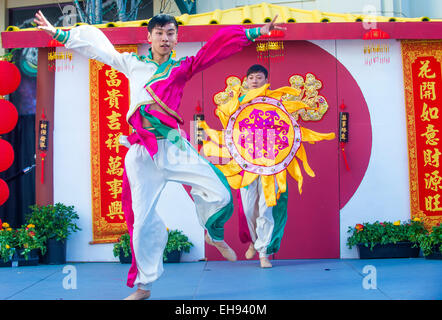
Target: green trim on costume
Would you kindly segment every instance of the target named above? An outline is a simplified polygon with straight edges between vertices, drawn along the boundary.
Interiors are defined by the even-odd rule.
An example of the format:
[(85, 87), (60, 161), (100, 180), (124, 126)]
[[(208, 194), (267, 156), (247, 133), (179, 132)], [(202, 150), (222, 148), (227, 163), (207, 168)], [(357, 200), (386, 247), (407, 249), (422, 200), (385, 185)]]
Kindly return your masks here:
[(216, 175), (221, 181), (228, 191), (230, 196), (230, 200), (228, 204), (210, 217), (206, 222), (205, 226), (211, 238), (216, 241), (220, 241), (224, 240), (224, 224), (229, 220), (233, 213), (234, 208), (232, 195), (229, 183), (223, 173), (216, 167), (206, 159), (204, 157), (200, 156), (193, 146), (186, 140), (185, 140), (193, 151), (197, 153), (200, 159), (206, 162), (214, 170)]
[(70, 32), (66, 32), (67, 36), (67, 37), (63, 44), (67, 43), (68, 39), (69, 41), (70, 36)]
[(286, 192), (281, 194), (278, 200), (276, 205), (272, 209), (272, 214), (274, 222), (274, 226), (272, 234), (270, 243), (267, 248), (266, 253), (270, 255), (275, 253), (279, 250), (285, 227), (287, 219), (287, 212), (288, 192), (287, 188)]
[(209, 218), (206, 223), (205, 226), (210, 236), (214, 240), (224, 240), (224, 224), (229, 220), (233, 213), (234, 207), (233, 202), (233, 198), (231, 192), (230, 187), (223, 173), (217, 168), (212, 164), (208, 162), (209, 164), (215, 172), (218, 177), (229, 192), (230, 198), (229, 204), (224, 207)]
[(245, 33), (247, 38), (251, 41), (256, 41), (254, 40), (260, 36), (261, 36), (260, 31), (260, 30), (261, 28), (259, 27), (255, 28), (245, 29)]
[(154, 82), (164, 79), (169, 77), (170, 74), (173, 69), (180, 66), (182, 61), (186, 58), (184, 57), (177, 61), (171, 59), (159, 66), (157, 70), (153, 76), (148, 81), (145, 86), (148, 86)]
[(145, 106), (141, 106), (140, 111), (141, 115), (149, 121), (154, 129), (155, 130), (147, 129), (156, 135), (157, 139), (165, 138), (175, 145), (181, 150), (184, 151), (185, 149), (184, 143), (184, 139), (177, 130), (168, 126), (164, 124), (157, 118), (149, 114), (145, 110)]
[(57, 29), (55, 35), (52, 37), (56, 40), (63, 44), (65, 44), (68, 40), (70, 36), (70, 35), (68, 31), (64, 31), (60, 29)]

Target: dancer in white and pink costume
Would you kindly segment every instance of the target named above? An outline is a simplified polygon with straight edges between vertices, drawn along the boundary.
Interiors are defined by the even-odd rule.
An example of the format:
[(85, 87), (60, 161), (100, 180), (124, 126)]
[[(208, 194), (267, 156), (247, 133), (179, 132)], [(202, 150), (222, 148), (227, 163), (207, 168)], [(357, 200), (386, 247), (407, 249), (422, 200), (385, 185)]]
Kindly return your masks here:
[(194, 200), (199, 221), (207, 231), (206, 241), (217, 248), (225, 258), (231, 261), (236, 261), (236, 254), (224, 241), (224, 224), (232, 216), (233, 204), (229, 185), (221, 172), (198, 154), (188, 141), (181, 137), (179, 126), (184, 121), (178, 111), (186, 82), (196, 73), (240, 51), (263, 33), (269, 33), (272, 29), (281, 28), (274, 24), (275, 19), (261, 28), (246, 29), (240, 26), (232, 26), (221, 29), (194, 55), (173, 61), (171, 53), (177, 42), (178, 25), (172, 16), (162, 14), (154, 17), (150, 20), (148, 28), (148, 38), (152, 44), (148, 57), (127, 53), (118, 53), (103, 33), (97, 28), (85, 25), (66, 31), (54, 28), (39, 10), (35, 20), (39, 28), (46, 31), (67, 48), (104, 63), (123, 73), (129, 79), (131, 105), (126, 118), (136, 131), (121, 142), (129, 147), (125, 160), (125, 171), (123, 175), (123, 188), (122, 199), (126, 222), (131, 236), (132, 264), (129, 271), (127, 283), (129, 287), (137, 286), (138, 290), (127, 299), (145, 299), (149, 297), (153, 282), (159, 278), (163, 271), (163, 252), (167, 242), (167, 234), (166, 227), (156, 210), (156, 204), (166, 183), (172, 181), (191, 186), (191, 194)]

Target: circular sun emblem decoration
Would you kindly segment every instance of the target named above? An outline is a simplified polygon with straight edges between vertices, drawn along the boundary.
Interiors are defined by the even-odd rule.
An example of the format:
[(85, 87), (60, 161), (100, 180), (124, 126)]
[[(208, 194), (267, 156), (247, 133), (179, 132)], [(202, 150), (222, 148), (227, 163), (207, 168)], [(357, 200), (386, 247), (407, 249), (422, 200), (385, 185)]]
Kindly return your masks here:
[(206, 156), (222, 158), (222, 160), (214, 165), (225, 175), (230, 186), (235, 189), (246, 187), (259, 177), (262, 183), (267, 206), (275, 206), (279, 194), (286, 191), (286, 181), (287, 171), (298, 183), (299, 193), (304, 180), (297, 159), (301, 161), (305, 172), (314, 178), (314, 171), (308, 166), (306, 152), (301, 142), (312, 142), (334, 139), (335, 133), (323, 134), (301, 127), (293, 115), (302, 110), (310, 111), (314, 108), (299, 100), (285, 100), (281, 97), (294, 96), (301, 94), (299, 89), (288, 87), (283, 87), (276, 90), (268, 90), (268, 84), (261, 88), (250, 90), (240, 100), (241, 86), (230, 87), (214, 99), (218, 106), (216, 113), (224, 128), (223, 132), (211, 129), (204, 120), (198, 123), (210, 139), (204, 142), (203, 151)]
[(268, 175), (272, 175), (280, 172), (285, 169), (293, 159), (300, 145), (301, 139), (301, 134), (299, 126), (296, 121), (285, 109), (282, 103), (274, 98), (264, 97), (258, 97), (239, 107), (237, 111), (230, 117), (225, 132), (225, 139), (228, 150), (237, 163), (243, 170), (257, 174)]

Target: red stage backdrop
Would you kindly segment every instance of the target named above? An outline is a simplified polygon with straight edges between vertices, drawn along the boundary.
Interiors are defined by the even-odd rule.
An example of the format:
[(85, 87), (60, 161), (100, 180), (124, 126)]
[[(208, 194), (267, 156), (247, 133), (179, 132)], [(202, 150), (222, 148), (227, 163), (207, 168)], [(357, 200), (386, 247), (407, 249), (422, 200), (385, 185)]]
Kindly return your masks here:
[[(125, 155), (128, 149), (119, 144), (119, 136), (130, 134), (130, 127), (126, 120), (126, 114), (129, 108), (129, 81), (123, 74), (104, 64), (95, 60), (90, 60), (90, 88), (91, 157), (92, 199), (93, 233), (92, 244), (115, 242), (127, 229), (122, 208), (121, 198), (122, 188), (122, 179)], [(117, 46), (116, 49), (121, 52), (137, 52), (137, 46)]]
[(440, 140), (442, 136), (442, 124), (439, 111), (442, 101), (442, 79), (441, 74), (442, 52), (442, 41), (402, 41), (404, 82), (406, 105), (408, 140), (410, 183), (411, 215), (422, 218), (427, 228), (442, 222), (442, 173), (440, 169), (440, 163), (442, 144)]

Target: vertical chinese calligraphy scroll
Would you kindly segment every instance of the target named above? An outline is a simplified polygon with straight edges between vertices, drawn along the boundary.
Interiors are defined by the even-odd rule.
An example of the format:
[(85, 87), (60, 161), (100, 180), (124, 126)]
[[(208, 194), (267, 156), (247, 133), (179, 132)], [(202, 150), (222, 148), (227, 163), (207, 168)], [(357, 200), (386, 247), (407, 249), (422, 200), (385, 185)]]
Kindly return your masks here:
[[(124, 162), (125, 155), (128, 149), (119, 144), (119, 136), (130, 134), (130, 128), (125, 118), (129, 107), (129, 81), (123, 74), (104, 64), (95, 60), (90, 60), (90, 114), (91, 136), (91, 163), (93, 236), (92, 244), (115, 242), (127, 229), (122, 208), (121, 198)], [(137, 52), (137, 46), (117, 46), (116, 49), (121, 52)]]
[(442, 40), (428, 41), (416, 41), (408, 40), (402, 42), (402, 48), (407, 124), (409, 161), (411, 212), (412, 216), (421, 217), (427, 228), (442, 222), (442, 169), (441, 165), (442, 143), (442, 116), (440, 112), (442, 107), (442, 78), (441, 74), (442, 56)]

